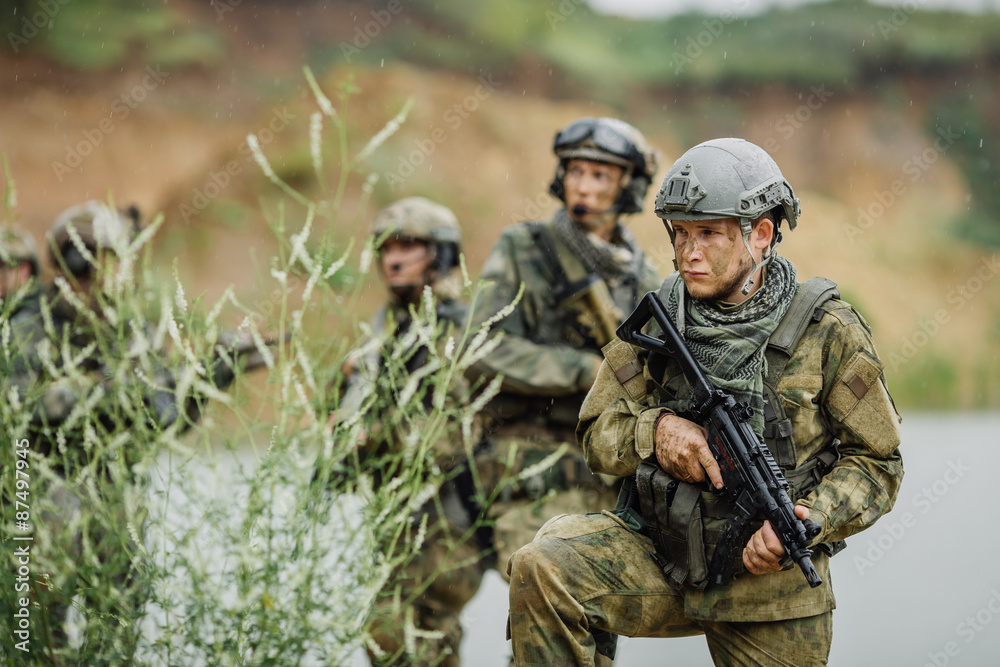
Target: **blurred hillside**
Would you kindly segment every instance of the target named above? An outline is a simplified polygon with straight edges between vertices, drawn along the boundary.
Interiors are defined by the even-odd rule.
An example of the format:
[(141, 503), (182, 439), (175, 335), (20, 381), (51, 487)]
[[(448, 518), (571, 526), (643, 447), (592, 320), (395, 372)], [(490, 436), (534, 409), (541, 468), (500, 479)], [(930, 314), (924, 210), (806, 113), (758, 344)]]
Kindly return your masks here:
[[(1000, 262), (1000, 92), (1000, 16), (904, 10), (852, 0), (839, 0), (745, 17), (690, 15), (640, 22), (596, 15), (580, 0), (469, 3), (458, 0), (375, 0), (367, 2), (43, 0), (18, 0), (0, 18), (5, 44), (0, 53), (0, 152), (7, 155), (19, 195), (16, 217), (40, 238), (59, 210), (87, 198), (113, 198), (167, 217), (155, 250), (164, 281), (171, 279), (174, 261), (189, 293), (215, 299), (231, 284), (248, 303), (267, 299), (269, 259), (279, 247), (268, 224), (282, 213), (293, 230), (302, 224), (303, 210), (265, 180), (247, 149), (246, 135), (255, 133), (276, 172), (310, 197), (336, 187), (341, 152), (334, 135), (324, 137), (325, 182), (314, 177), (309, 149), (309, 118), (318, 108), (302, 70), (310, 65), (345, 125), (346, 155), (353, 156), (412, 99), (406, 123), (349, 176), (336, 223), (326, 232), (336, 245), (364, 232), (374, 212), (398, 197), (422, 193), (453, 207), (463, 224), (468, 265), (474, 277), (503, 226), (556, 208), (546, 191), (555, 164), (549, 146), (556, 129), (580, 115), (618, 115), (637, 125), (664, 154), (664, 169), (690, 145), (715, 136), (742, 136), (768, 149), (802, 198), (803, 217), (780, 251), (795, 261), (802, 277), (827, 274), (869, 319), (889, 372), (891, 389), (904, 408), (1000, 408)], [(666, 235), (649, 207), (629, 224), (665, 273), (671, 269)], [(380, 297), (374, 283), (364, 310), (342, 315), (367, 318)], [(379, 175), (367, 195), (361, 187), (368, 174)]]

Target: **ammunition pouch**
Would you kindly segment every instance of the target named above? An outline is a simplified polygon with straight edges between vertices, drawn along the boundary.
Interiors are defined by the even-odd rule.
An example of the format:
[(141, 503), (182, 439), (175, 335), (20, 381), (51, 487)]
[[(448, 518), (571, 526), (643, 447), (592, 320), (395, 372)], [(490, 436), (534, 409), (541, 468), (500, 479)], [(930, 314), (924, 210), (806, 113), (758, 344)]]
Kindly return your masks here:
[[(703, 591), (708, 583), (709, 566), (726, 525), (733, 515), (733, 505), (701, 485), (681, 482), (654, 463), (642, 462), (623, 490), (617, 512), (628, 515), (638, 531), (651, 539), (656, 550), (657, 561), (672, 589), (679, 590), (687, 586)], [(811, 489), (832, 465), (825, 453), (788, 474), (790, 479), (808, 480), (806, 488)], [(820, 544), (815, 547), (831, 557), (844, 549), (847, 543), (841, 541)], [(746, 571), (741, 558), (735, 558), (733, 573), (737, 577)], [(763, 525), (763, 521), (752, 521), (747, 531), (750, 536)]]
[[(701, 485), (681, 482), (655, 464), (646, 462), (639, 465), (634, 479), (635, 489), (642, 518), (642, 533), (651, 539), (656, 549), (657, 560), (672, 589), (679, 590), (689, 587), (702, 591), (708, 584), (709, 565), (726, 523), (732, 514), (732, 506)], [(744, 572), (742, 561), (735, 563), (737, 574)], [(764, 524), (759, 520), (753, 524), (753, 532)]]
[(707, 583), (707, 560), (703, 541), (700, 493), (696, 486), (680, 482), (656, 465), (644, 462), (639, 465), (634, 479), (645, 526), (645, 534), (653, 541), (660, 565), (671, 587), (678, 590), (688, 583), (696, 588), (702, 589)]

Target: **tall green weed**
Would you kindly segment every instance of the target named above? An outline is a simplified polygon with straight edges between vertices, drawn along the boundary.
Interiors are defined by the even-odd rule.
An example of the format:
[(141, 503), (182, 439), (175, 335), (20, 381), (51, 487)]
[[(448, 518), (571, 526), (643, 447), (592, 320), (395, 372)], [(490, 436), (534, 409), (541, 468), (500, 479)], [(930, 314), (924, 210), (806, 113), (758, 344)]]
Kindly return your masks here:
[[(287, 198), (270, 220), (280, 250), (271, 260), (269, 298), (253, 307), (238, 300), (232, 288), (212, 305), (190, 297), (180, 278), (158, 283), (148, 251), (160, 220), (117, 254), (123, 259), (95, 304), (77, 303), (83, 323), (93, 330), (93, 341), (82, 348), (50, 328), (34, 383), (5, 382), (0, 403), (3, 531), (0, 535), (0, 615), (9, 620), (27, 595), (30, 638), (25, 651), (6, 640), (0, 648), (0, 662), (49, 664), (252, 665), (344, 664), (362, 647), (377, 650), (371, 638), (372, 608), (379, 596), (400, 596), (400, 577), (434, 531), (419, 511), (440, 502), (437, 491), (453, 471), (440, 465), (436, 447), (442, 440), (454, 442), (471, 458), (477, 435), (475, 415), (499, 384), (483, 387), (476, 403), (450, 400), (466, 368), (494, 348), (487, 329), (457, 331), (444, 342), (429, 291), (414, 313), (409, 339), (368, 342), (372, 348), (385, 344), (384, 384), (390, 392), (370, 391), (347, 418), (331, 420), (343, 396), (345, 360), (361, 342), (342, 313), (357, 306), (363, 279), (372, 269), (372, 239), (363, 240), (357, 259), (351, 243), (336, 243), (328, 228), (355, 223), (342, 217), (340, 204), (348, 187), (370, 192), (375, 177), (364, 173), (363, 162), (405, 119), (406, 107), (355, 156), (347, 153), (346, 131), (337, 110), (307, 70), (318, 108), (310, 122), (310, 148), (320, 193), (316, 198), (299, 192), (275, 174), (253, 136), (248, 139), (261, 170)], [(358, 444), (389, 413), (404, 436), (380, 463), (391, 479), (378, 486), (370, 461), (359, 455)], [(67, 420), (39, 425), (36, 405), (56, 388), (69, 388), (74, 406)], [(29, 479), (28, 519), (19, 530), (14, 519), (19, 458)], [(30, 536), (29, 593), (17, 592), (17, 545)], [(16, 340), (6, 319), (0, 332), (5, 376), (18, 365)], [(399, 365), (422, 342), (430, 351), (425, 373), (418, 381)], [(235, 337), (248, 343), (242, 352), (260, 367), (246, 372), (229, 342)], [(482, 516), (466, 532), (446, 537), (454, 553), (484, 523)], [(235, 381), (228, 391), (215, 386), (221, 363), (234, 369)], [(324, 160), (328, 140), (339, 157), (334, 174)], [(477, 291), (462, 266), (466, 297), (475, 300)], [(181, 406), (174, 421), (164, 423), (165, 405)], [(66, 637), (53, 609), (67, 608)], [(502, 486), (477, 492), (485, 506)], [(37, 447), (43, 440), (58, 444), (46, 457)], [(422, 634), (411, 622), (405, 631), (410, 640)], [(75, 299), (67, 284), (60, 285), (63, 298)], [(337, 99), (345, 102), (352, 88), (343, 86)], [(23, 458), (13, 443), (28, 440)], [(404, 594), (404, 607), (421, 591)]]

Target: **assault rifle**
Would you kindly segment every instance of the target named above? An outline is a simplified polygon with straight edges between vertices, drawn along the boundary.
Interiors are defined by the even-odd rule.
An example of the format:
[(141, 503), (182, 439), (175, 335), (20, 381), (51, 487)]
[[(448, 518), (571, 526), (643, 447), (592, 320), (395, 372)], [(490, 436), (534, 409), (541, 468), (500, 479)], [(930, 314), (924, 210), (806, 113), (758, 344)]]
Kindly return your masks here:
[(554, 295), (560, 309), (568, 309), (576, 312), (578, 320), (601, 348), (612, 340), (621, 317), (618, 311), (605, 281), (597, 274), (590, 274), (580, 280), (563, 285)]
[[(708, 568), (709, 582), (726, 585), (732, 578), (735, 565), (752, 533), (754, 519), (766, 519), (775, 531), (790, 558), (798, 564), (811, 587), (818, 587), (822, 582), (811, 560), (812, 551), (806, 545), (821, 532), (820, 526), (809, 520), (800, 520), (794, 513), (794, 506), (788, 494), (789, 485), (765, 443), (756, 434), (748, 423), (754, 412), (748, 404), (739, 402), (730, 394), (713, 386), (692, 355), (654, 292), (648, 292), (617, 330), (617, 336), (623, 341), (672, 358), (679, 363), (692, 390), (693, 399), (690, 411), (695, 421), (706, 429), (708, 445), (721, 470), (724, 486), (720, 494), (736, 508), (724, 529)], [(664, 333), (664, 340), (642, 333), (641, 329), (653, 317)]]
[[(266, 362), (255, 341), (247, 334), (240, 334), (234, 331), (224, 330), (218, 336), (209, 373), (210, 383), (220, 390), (228, 388), (235, 380), (237, 366), (246, 372), (262, 367)], [(180, 416), (182, 410), (188, 415), (189, 426), (201, 418), (201, 407), (193, 396), (189, 396), (183, 407), (177, 404), (175, 393), (176, 385), (175, 372), (163, 368), (154, 376), (154, 384), (159, 388), (154, 392), (149, 401), (161, 427), (166, 428), (175, 422)], [(291, 334), (287, 332), (283, 338), (269, 337), (261, 339), (265, 347), (274, 347), (291, 340)]]

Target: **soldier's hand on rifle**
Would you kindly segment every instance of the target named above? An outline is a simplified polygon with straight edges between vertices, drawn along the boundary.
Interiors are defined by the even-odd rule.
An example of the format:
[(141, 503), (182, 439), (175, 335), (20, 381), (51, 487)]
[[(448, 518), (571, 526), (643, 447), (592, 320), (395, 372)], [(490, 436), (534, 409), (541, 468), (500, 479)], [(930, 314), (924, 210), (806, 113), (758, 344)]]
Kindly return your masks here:
[(704, 481), (707, 477), (714, 486), (720, 490), (724, 485), (720, 469), (708, 446), (706, 430), (702, 426), (676, 415), (667, 414), (657, 421), (655, 435), (655, 455), (660, 466), (680, 481), (695, 483)]
[[(753, 574), (764, 574), (779, 571), (783, 569), (781, 561), (787, 553), (770, 523), (765, 521), (761, 529), (753, 534), (743, 552), (743, 562), (748, 571)], [(809, 517), (809, 509), (801, 505), (795, 505), (794, 512), (798, 518), (804, 520)]]

